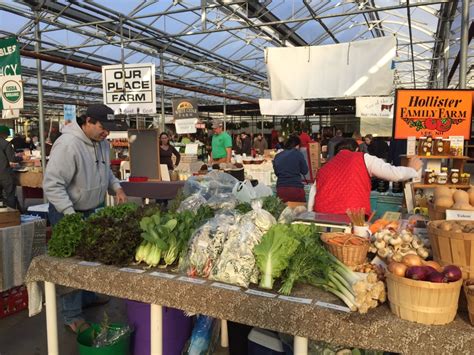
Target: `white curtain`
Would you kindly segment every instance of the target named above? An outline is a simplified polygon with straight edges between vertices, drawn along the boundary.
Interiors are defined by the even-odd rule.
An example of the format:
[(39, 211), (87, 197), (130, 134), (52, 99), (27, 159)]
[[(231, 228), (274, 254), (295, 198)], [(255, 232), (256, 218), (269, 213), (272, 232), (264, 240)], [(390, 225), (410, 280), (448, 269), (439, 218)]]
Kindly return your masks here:
[(263, 99), (259, 99), (260, 111), (262, 115), (285, 115), (300, 116), (304, 116), (305, 110), (305, 100), (279, 100)]
[(332, 45), (300, 47), (266, 48), (265, 55), (272, 100), (308, 99), (363, 96), (376, 95), (389, 95), (393, 87), (393, 76), (392, 61), (396, 53), (396, 39), (392, 36), (368, 40)]

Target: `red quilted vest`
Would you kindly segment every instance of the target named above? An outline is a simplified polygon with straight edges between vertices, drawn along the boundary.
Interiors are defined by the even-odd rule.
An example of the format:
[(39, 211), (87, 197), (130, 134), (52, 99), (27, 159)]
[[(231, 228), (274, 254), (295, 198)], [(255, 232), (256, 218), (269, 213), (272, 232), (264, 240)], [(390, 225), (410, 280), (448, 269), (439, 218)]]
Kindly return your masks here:
[(324, 166), (318, 171), (316, 179), (317, 185), (314, 207), (314, 212), (341, 214), (345, 214), (347, 209), (365, 208), (365, 213), (370, 215), (370, 202), (371, 180), (366, 167), (364, 159), (364, 153), (358, 152), (352, 152), (348, 150), (342, 150)]

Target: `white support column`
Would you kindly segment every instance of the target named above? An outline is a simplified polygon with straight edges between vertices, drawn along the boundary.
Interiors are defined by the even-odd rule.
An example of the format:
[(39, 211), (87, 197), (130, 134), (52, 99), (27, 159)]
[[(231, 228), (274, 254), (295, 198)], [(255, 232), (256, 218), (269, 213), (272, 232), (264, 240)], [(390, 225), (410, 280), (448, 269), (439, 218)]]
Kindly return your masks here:
[(295, 336), (294, 339), (294, 355), (307, 355), (308, 353), (308, 338), (298, 337), (300, 336)]
[(150, 320), (151, 342), (151, 355), (163, 355), (163, 329), (162, 310), (162, 306), (153, 304), (151, 304), (150, 311)]
[(45, 290), (46, 312), (47, 334), (48, 355), (59, 355), (58, 344), (57, 314), (56, 301), (56, 297), (55, 284), (50, 282), (45, 282)]
[(228, 348), (229, 344), (228, 333), (228, 329), (227, 320), (221, 320), (221, 340), (220, 338), (221, 343), (221, 347), (226, 348)]

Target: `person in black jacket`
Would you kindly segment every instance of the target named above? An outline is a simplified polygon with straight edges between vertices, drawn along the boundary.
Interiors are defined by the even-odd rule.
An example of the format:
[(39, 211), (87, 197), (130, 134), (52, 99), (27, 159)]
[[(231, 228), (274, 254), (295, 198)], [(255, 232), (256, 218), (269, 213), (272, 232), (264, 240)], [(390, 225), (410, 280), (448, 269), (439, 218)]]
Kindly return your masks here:
[(6, 140), (10, 132), (8, 127), (4, 126), (0, 126), (0, 198), (8, 207), (15, 208), (17, 207), (16, 200), (16, 187), (14, 174), (10, 164), (11, 163), (21, 162), (22, 158), (16, 156), (12, 144)]

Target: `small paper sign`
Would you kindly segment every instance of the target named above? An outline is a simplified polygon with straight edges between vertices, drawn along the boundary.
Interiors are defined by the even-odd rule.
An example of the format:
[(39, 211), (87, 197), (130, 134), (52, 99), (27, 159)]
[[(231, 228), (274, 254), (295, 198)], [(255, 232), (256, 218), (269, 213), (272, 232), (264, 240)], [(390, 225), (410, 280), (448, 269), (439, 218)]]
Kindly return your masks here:
[(226, 284), (222, 283), (215, 282), (211, 284), (211, 286), (224, 289), (235, 291), (240, 291), (240, 287)]
[(345, 312), (350, 313), (351, 311), (348, 307), (337, 305), (325, 302), (319, 301), (318, 302), (317, 300), (316, 305), (322, 307), (336, 310)]
[(277, 298), (284, 300), (297, 303), (306, 304), (310, 304), (312, 303), (312, 299), (305, 298), (295, 297), (281, 295)]
[(97, 266), (102, 265), (100, 264), (102, 263), (98, 262), (82, 261), (78, 263), (79, 265), (88, 266)]
[(182, 276), (178, 278), (178, 280), (191, 283), (198, 284), (203, 284), (207, 281), (206, 280), (198, 279)]
[(169, 273), (156, 272), (156, 271), (149, 274), (152, 276), (159, 277), (161, 278), (172, 279), (176, 277), (176, 275), (168, 274)]
[(118, 270), (120, 271), (132, 273), (135, 273), (140, 274), (145, 272), (145, 270), (140, 269), (136, 269), (125, 267)]
[(245, 293), (258, 296), (270, 298), (275, 298), (277, 295), (270, 293), (256, 290), (250, 289), (248, 289)]
[(446, 220), (460, 220), (473, 221), (474, 219), (474, 211), (470, 211), (452, 210), (446, 210)]

